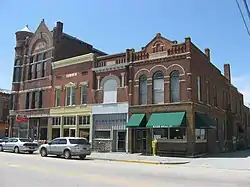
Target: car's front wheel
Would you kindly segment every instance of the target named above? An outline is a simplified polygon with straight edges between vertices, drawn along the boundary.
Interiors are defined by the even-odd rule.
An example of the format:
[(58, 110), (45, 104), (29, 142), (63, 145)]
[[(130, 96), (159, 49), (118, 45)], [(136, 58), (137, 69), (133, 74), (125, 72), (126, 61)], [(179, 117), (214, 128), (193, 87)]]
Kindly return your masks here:
[(19, 153), (19, 148), (16, 146), (14, 149), (14, 153)]
[(3, 147), (4, 146), (0, 145), (0, 152), (3, 152)]
[(71, 157), (71, 152), (69, 150), (65, 150), (64, 153), (64, 158), (66, 159), (70, 159)]
[(45, 148), (41, 148), (40, 153), (41, 157), (46, 157), (47, 155), (47, 150)]

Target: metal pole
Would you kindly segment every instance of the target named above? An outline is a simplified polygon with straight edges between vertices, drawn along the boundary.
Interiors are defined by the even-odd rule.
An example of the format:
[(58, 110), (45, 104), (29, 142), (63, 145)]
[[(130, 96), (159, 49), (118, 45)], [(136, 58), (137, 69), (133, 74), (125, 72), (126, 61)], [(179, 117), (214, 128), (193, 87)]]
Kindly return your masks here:
[(28, 130), (27, 134), (27, 138), (29, 138), (30, 132), (30, 119), (28, 117), (27, 126), (27, 132)]

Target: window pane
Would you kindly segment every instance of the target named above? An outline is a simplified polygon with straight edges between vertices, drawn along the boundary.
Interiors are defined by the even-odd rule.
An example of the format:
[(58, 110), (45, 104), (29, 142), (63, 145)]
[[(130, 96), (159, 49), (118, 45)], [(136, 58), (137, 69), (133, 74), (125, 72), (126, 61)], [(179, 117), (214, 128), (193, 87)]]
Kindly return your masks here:
[(75, 105), (76, 97), (76, 87), (71, 87), (72, 92), (71, 95), (72, 93), (71, 98), (71, 105)]
[(17, 67), (15, 68), (14, 69), (14, 74), (13, 81), (16, 82), (20, 82), (21, 78), (21, 68)]
[(55, 106), (60, 106), (60, 102), (61, 90), (60, 89), (56, 89), (55, 93), (56, 91), (55, 96), (56, 94)]
[(42, 54), (38, 54), (37, 57), (37, 61), (42, 61), (43, 59), (43, 54), (41, 53)]
[(186, 129), (184, 128), (170, 128), (170, 139), (186, 139)]
[(89, 144), (88, 140), (84, 139), (79, 139), (81, 138), (77, 139), (69, 139), (69, 142), (72, 144), (79, 144), (88, 145)]
[(71, 103), (70, 104), (71, 96), (71, 89), (72, 88), (68, 87), (66, 89), (66, 96), (67, 94), (66, 101), (66, 105), (70, 105)]
[(179, 102), (180, 100), (179, 84), (179, 74), (176, 74), (179, 72), (173, 72), (171, 75), (171, 83), (170, 81), (171, 87), (171, 102)]
[(106, 139), (110, 139), (110, 131), (95, 131), (95, 138)]
[(153, 95), (154, 104), (159, 104), (164, 103), (164, 79), (157, 79), (153, 81), (154, 93), (153, 92), (154, 97)]
[(21, 60), (19, 59), (18, 58), (15, 62), (15, 66), (20, 66), (21, 64)]
[(104, 95), (103, 102), (106, 103), (116, 103), (117, 101), (117, 81), (114, 79), (111, 79), (107, 80), (104, 84), (104, 93), (103, 97)]
[(104, 91), (104, 103), (116, 103), (117, 101), (117, 91)]
[(81, 89), (81, 104), (86, 104), (87, 102), (87, 90), (86, 86), (82, 86)]
[(140, 97), (139, 95), (140, 99), (140, 104), (147, 104), (147, 82), (146, 78), (142, 77), (140, 81), (140, 86), (139, 84), (140, 90)]

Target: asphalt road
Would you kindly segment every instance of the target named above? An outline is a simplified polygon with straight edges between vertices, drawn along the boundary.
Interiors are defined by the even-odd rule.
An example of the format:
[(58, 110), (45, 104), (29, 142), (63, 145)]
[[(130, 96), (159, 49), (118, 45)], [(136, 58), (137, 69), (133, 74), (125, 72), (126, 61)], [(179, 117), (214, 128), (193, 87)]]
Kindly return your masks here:
[(19, 186), (32, 187), (53, 187), (57, 186), (64, 187), (153, 187), (184, 187), (201, 187), (199, 186), (208, 187), (238, 187), (236, 186), (246, 187), (250, 187), (250, 171), (217, 169), (192, 167), (176, 165), (175, 166), (157, 165), (135, 164), (93, 160), (80, 160), (76, 159), (68, 160), (52, 157), (42, 158), (38, 155), (6, 153), (0, 152), (0, 187), (15, 187)]

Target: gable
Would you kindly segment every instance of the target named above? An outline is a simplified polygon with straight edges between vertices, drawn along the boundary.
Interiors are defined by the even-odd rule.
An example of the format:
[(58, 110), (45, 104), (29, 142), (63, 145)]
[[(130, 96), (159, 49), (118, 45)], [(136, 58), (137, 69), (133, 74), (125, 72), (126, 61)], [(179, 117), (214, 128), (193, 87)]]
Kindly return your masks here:
[(175, 45), (176, 41), (171, 41), (163, 37), (162, 37), (160, 33), (157, 33), (155, 37), (143, 48), (144, 51), (150, 54), (150, 53), (154, 53), (158, 52), (167, 51), (167, 49), (171, 48), (174, 43)]
[(53, 45), (53, 37), (52, 33), (51, 33), (46, 25), (44, 20), (42, 20), (34, 34), (30, 40), (29, 45), (29, 54), (32, 54), (42, 50), (45, 50), (51, 48)]

